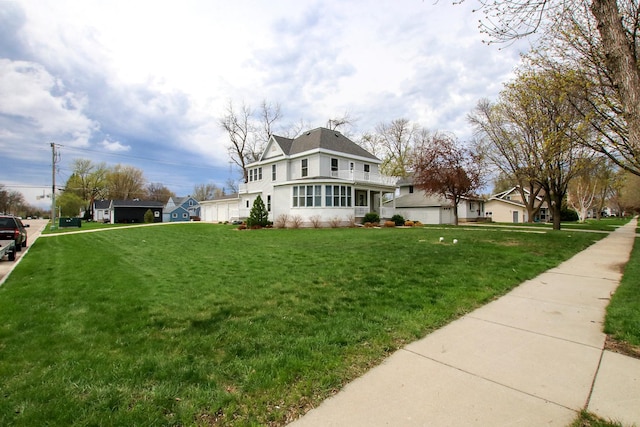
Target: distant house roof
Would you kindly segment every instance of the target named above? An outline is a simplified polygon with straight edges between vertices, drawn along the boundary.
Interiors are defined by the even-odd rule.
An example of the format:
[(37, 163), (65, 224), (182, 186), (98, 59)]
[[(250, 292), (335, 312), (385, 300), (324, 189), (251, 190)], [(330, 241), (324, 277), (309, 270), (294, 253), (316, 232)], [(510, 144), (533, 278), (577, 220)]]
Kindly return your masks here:
[(111, 200), (95, 200), (94, 203), (94, 208), (97, 209), (102, 209), (100, 210), (108, 209), (110, 206)]
[(115, 208), (116, 207), (129, 207), (150, 208), (164, 208), (164, 203), (157, 201), (150, 201), (135, 199), (131, 200), (112, 200), (111, 206)]
[(291, 139), (274, 135), (273, 137), (286, 155), (293, 155), (319, 149), (323, 149), (372, 159), (373, 160), (381, 160), (376, 157), (337, 131), (324, 128), (317, 128), (306, 132), (294, 139)]

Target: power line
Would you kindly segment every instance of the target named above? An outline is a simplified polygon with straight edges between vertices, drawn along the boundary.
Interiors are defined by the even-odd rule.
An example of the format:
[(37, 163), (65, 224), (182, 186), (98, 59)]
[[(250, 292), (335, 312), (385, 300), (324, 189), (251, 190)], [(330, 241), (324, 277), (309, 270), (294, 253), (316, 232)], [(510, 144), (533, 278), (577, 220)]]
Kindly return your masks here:
[(95, 150), (73, 147), (61, 146), (68, 150), (74, 151), (87, 152), (110, 156), (149, 161), (161, 164), (176, 166), (195, 168), (211, 169), (214, 166), (208, 165), (200, 165), (181, 163), (167, 161), (156, 159), (130, 155), (115, 153), (111, 153)]

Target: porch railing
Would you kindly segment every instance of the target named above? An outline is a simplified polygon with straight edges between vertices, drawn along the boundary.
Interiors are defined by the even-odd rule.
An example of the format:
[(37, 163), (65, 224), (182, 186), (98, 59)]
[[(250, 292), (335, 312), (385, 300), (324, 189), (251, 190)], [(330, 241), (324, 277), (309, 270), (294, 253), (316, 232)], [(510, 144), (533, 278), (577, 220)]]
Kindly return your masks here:
[(351, 170), (339, 170), (337, 171), (331, 171), (331, 177), (355, 182), (365, 182), (395, 186), (397, 178), (390, 177), (377, 173), (361, 171)]

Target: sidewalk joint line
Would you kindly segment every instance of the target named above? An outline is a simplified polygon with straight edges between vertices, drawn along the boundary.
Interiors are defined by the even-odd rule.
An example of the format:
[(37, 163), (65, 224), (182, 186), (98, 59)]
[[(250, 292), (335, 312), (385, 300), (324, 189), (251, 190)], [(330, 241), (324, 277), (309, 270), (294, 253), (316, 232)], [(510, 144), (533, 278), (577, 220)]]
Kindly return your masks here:
[(575, 412), (579, 411), (575, 409), (554, 401), (531, 393), (497, 381), (477, 374), (430, 357), (405, 348), (400, 350), (402, 350), (415, 355), (419, 357), (436, 363), (461, 372), (494, 384), (534, 398)]
[(590, 348), (598, 350), (602, 350), (604, 346), (604, 340), (602, 347), (590, 345), (585, 343), (580, 342), (569, 339), (547, 334), (526, 329), (498, 322), (477, 317), (469, 315), (465, 316), (471, 318), (484, 322), (489, 323), (524, 332), (540, 336), (554, 339), (570, 343), (576, 344)]
[(587, 278), (601, 280), (605, 280), (613, 282), (617, 282), (620, 280), (605, 277), (601, 277), (597, 276), (580, 274), (569, 273), (565, 273), (560, 271), (551, 271), (557, 269), (557, 267), (554, 268), (545, 272), (546, 273), (579, 278)]
[[(603, 310), (599, 307), (592, 307), (587, 305), (579, 304), (574, 304), (546, 299), (538, 298), (529, 296), (513, 294), (510, 293), (503, 296), (504, 297), (509, 297), (518, 298), (526, 300), (539, 302), (569, 307), (579, 308), (584, 309), (596, 310), (600, 311)], [(603, 298), (599, 296), (598, 300), (603, 300)], [(610, 300), (610, 298), (606, 298), (606, 300)]]

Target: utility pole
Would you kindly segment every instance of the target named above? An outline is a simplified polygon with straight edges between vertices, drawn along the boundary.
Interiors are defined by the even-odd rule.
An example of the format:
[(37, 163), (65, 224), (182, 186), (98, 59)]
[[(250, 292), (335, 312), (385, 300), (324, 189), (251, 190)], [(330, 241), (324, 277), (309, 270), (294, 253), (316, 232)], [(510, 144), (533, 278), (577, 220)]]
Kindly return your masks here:
[(56, 215), (56, 201), (55, 203), (56, 186), (55, 182), (56, 176), (56, 163), (60, 160), (56, 152), (56, 144), (52, 142), (51, 144), (52, 152), (52, 192), (51, 197), (52, 201), (51, 210), (51, 217), (52, 221), (51, 226), (51, 230), (54, 230), (56, 227), (55, 223)]

